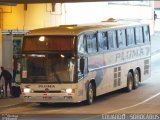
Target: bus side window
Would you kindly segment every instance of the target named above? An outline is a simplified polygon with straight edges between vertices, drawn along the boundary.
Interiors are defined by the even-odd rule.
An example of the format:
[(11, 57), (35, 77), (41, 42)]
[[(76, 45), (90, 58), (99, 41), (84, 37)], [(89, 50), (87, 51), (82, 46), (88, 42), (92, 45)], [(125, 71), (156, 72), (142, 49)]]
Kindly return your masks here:
[(107, 32), (108, 38), (108, 46), (110, 50), (116, 48), (116, 31), (112, 30), (113, 31), (109, 31)]
[(84, 35), (80, 35), (78, 38), (78, 51), (79, 53), (83, 53), (86, 52), (85, 46)]
[(107, 37), (106, 32), (100, 32), (96, 33), (98, 34), (98, 45), (99, 51), (106, 50), (107, 48)]
[(143, 38), (142, 27), (136, 27), (135, 30), (136, 44), (144, 43), (143, 42)]
[(87, 47), (88, 53), (93, 53), (97, 52), (97, 37), (95, 33), (90, 33), (92, 34), (88, 34), (87, 37)]
[(123, 29), (119, 29), (117, 32), (118, 44), (118, 48), (122, 48), (126, 46), (126, 39), (125, 30)]
[(127, 28), (126, 33), (127, 31), (127, 46), (130, 46), (135, 44), (134, 37), (134, 29), (132, 28)]
[(149, 26), (143, 26), (143, 30), (144, 42), (147, 43), (150, 41), (150, 37), (149, 39), (150, 35), (149, 32), (150, 34), (149, 30)]

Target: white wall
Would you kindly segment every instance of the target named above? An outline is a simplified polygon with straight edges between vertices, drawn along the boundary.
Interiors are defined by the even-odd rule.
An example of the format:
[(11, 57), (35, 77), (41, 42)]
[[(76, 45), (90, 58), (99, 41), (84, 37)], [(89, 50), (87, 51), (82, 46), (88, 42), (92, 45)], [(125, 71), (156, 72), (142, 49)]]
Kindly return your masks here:
[(61, 24), (61, 15), (62, 17), (61, 8), (61, 4), (57, 4), (56, 7), (56, 11), (54, 12), (52, 12), (51, 8), (52, 10), (51, 4), (31, 4), (27, 5), (27, 10), (24, 10), (24, 5), (22, 4), (15, 6), (0, 6), (0, 10), (1, 8), (3, 11), (3, 30), (30, 30), (43, 27), (54, 26)]
[(153, 14), (153, 3), (155, 2), (151, 2), (151, 6), (143, 6), (131, 5), (113, 4), (108, 4), (108, 2), (94, 2), (90, 3), (65, 3), (64, 6), (63, 5), (65, 11), (62, 18), (65, 24), (76, 24), (87, 23), (91, 23), (98, 22), (106, 20), (111, 17), (117, 19), (141, 19), (145, 22), (149, 23), (150, 25), (151, 30), (151, 34), (153, 34), (154, 27)]
[(69, 24), (74, 23), (72, 24), (79, 23), (83, 23), (98, 22), (106, 19), (112, 17), (118, 19), (123, 19), (127, 18), (140, 19), (152, 20), (152, 13), (153, 15), (152, 7), (150, 6), (140, 6), (122, 5), (112, 4), (108, 4), (108, 2), (95, 2), (93, 3), (67, 3), (65, 4), (66, 12), (66, 23)]
[[(25, 12), (24, 19), (25, 19), (24, 26), (25, 31), (26, 29), (28, 30), (38, 28), (44, 27), (55, 26), (61, 24), (61, 15), (62, 17), (61, 10), (60, 11), (61, 7), (62, 6), (56, 6), (56, 12), (52, 12), (52, 9), (51, 4), (30, 4), (29, 6), (28, 4), (28, 8)], [(58, 8), (59, 10), (59, 11), (57, 10)]]
[(157, 14), (157, 18), (154, 23), (155, 23), (155, 27), (154, 30), (156, 31), (160, 31), (160, 10), (158, 9), (156, 9), (155, 12)]

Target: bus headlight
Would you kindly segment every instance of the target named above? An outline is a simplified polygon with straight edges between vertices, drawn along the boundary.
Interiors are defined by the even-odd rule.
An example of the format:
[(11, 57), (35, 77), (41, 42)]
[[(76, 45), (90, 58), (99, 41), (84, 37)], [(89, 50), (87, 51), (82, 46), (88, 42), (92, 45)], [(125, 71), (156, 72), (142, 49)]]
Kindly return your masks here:
[(71, 88), (67, 88), (69, 89), (66, 89), (66, 93), (72, 93), (72, 89)]
[(31, 91), (31, 89), (29, 88), (24, 88), (24, 93), (30, 93)]

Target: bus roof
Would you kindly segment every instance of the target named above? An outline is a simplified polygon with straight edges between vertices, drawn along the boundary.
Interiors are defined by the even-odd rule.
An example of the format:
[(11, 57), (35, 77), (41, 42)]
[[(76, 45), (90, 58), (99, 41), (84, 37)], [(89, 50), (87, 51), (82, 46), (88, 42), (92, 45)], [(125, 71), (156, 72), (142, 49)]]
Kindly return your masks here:
[(31, 36), (48, 35), (63, 35), (76, 36), (86, 31), (91, 31), (107, 29), (111, 28), (115, 28), (120, 27), (118, 28), (132, 26), (142, 25), (142, 23), (140, 22), (123, 21), (125, 20), (121, 21), (108, 22), (104, 21), (100, 23), (91, 24), (79, 25), (61, 25), (57, 27), (51, 27), (43, 28), (32, 30), (25, 35), (26, 36)]

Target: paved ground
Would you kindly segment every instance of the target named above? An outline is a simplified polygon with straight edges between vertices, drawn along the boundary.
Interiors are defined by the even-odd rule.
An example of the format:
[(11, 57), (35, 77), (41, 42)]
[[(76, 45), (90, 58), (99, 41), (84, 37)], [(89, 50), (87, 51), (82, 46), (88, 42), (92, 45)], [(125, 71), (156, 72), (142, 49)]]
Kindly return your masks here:
[[(17, 98), (0, 98), (0, 109), (3, 108), (11, 106), (15, 106), (23, 104), (25, 104), (22, 99), (21, 97)], [(152, 55), (154, 55), (159, 52), (160, 52), (160, 32), (155, 32), (155, 34), (151, 36), (151, 47)]]
[(2, 109), (6, 107), (15, 106), (20, 104), (24, 104), (23, 99), (21, 97), (17, 98), (12, 98), (8, 97), (10, 98), (0, 98), (0, 109)]
[(151, 36), (151, 48), (152, 54), (155, 54), (156, 52), (160, 52), (160, 32), (155, 32), (155, 34)]

